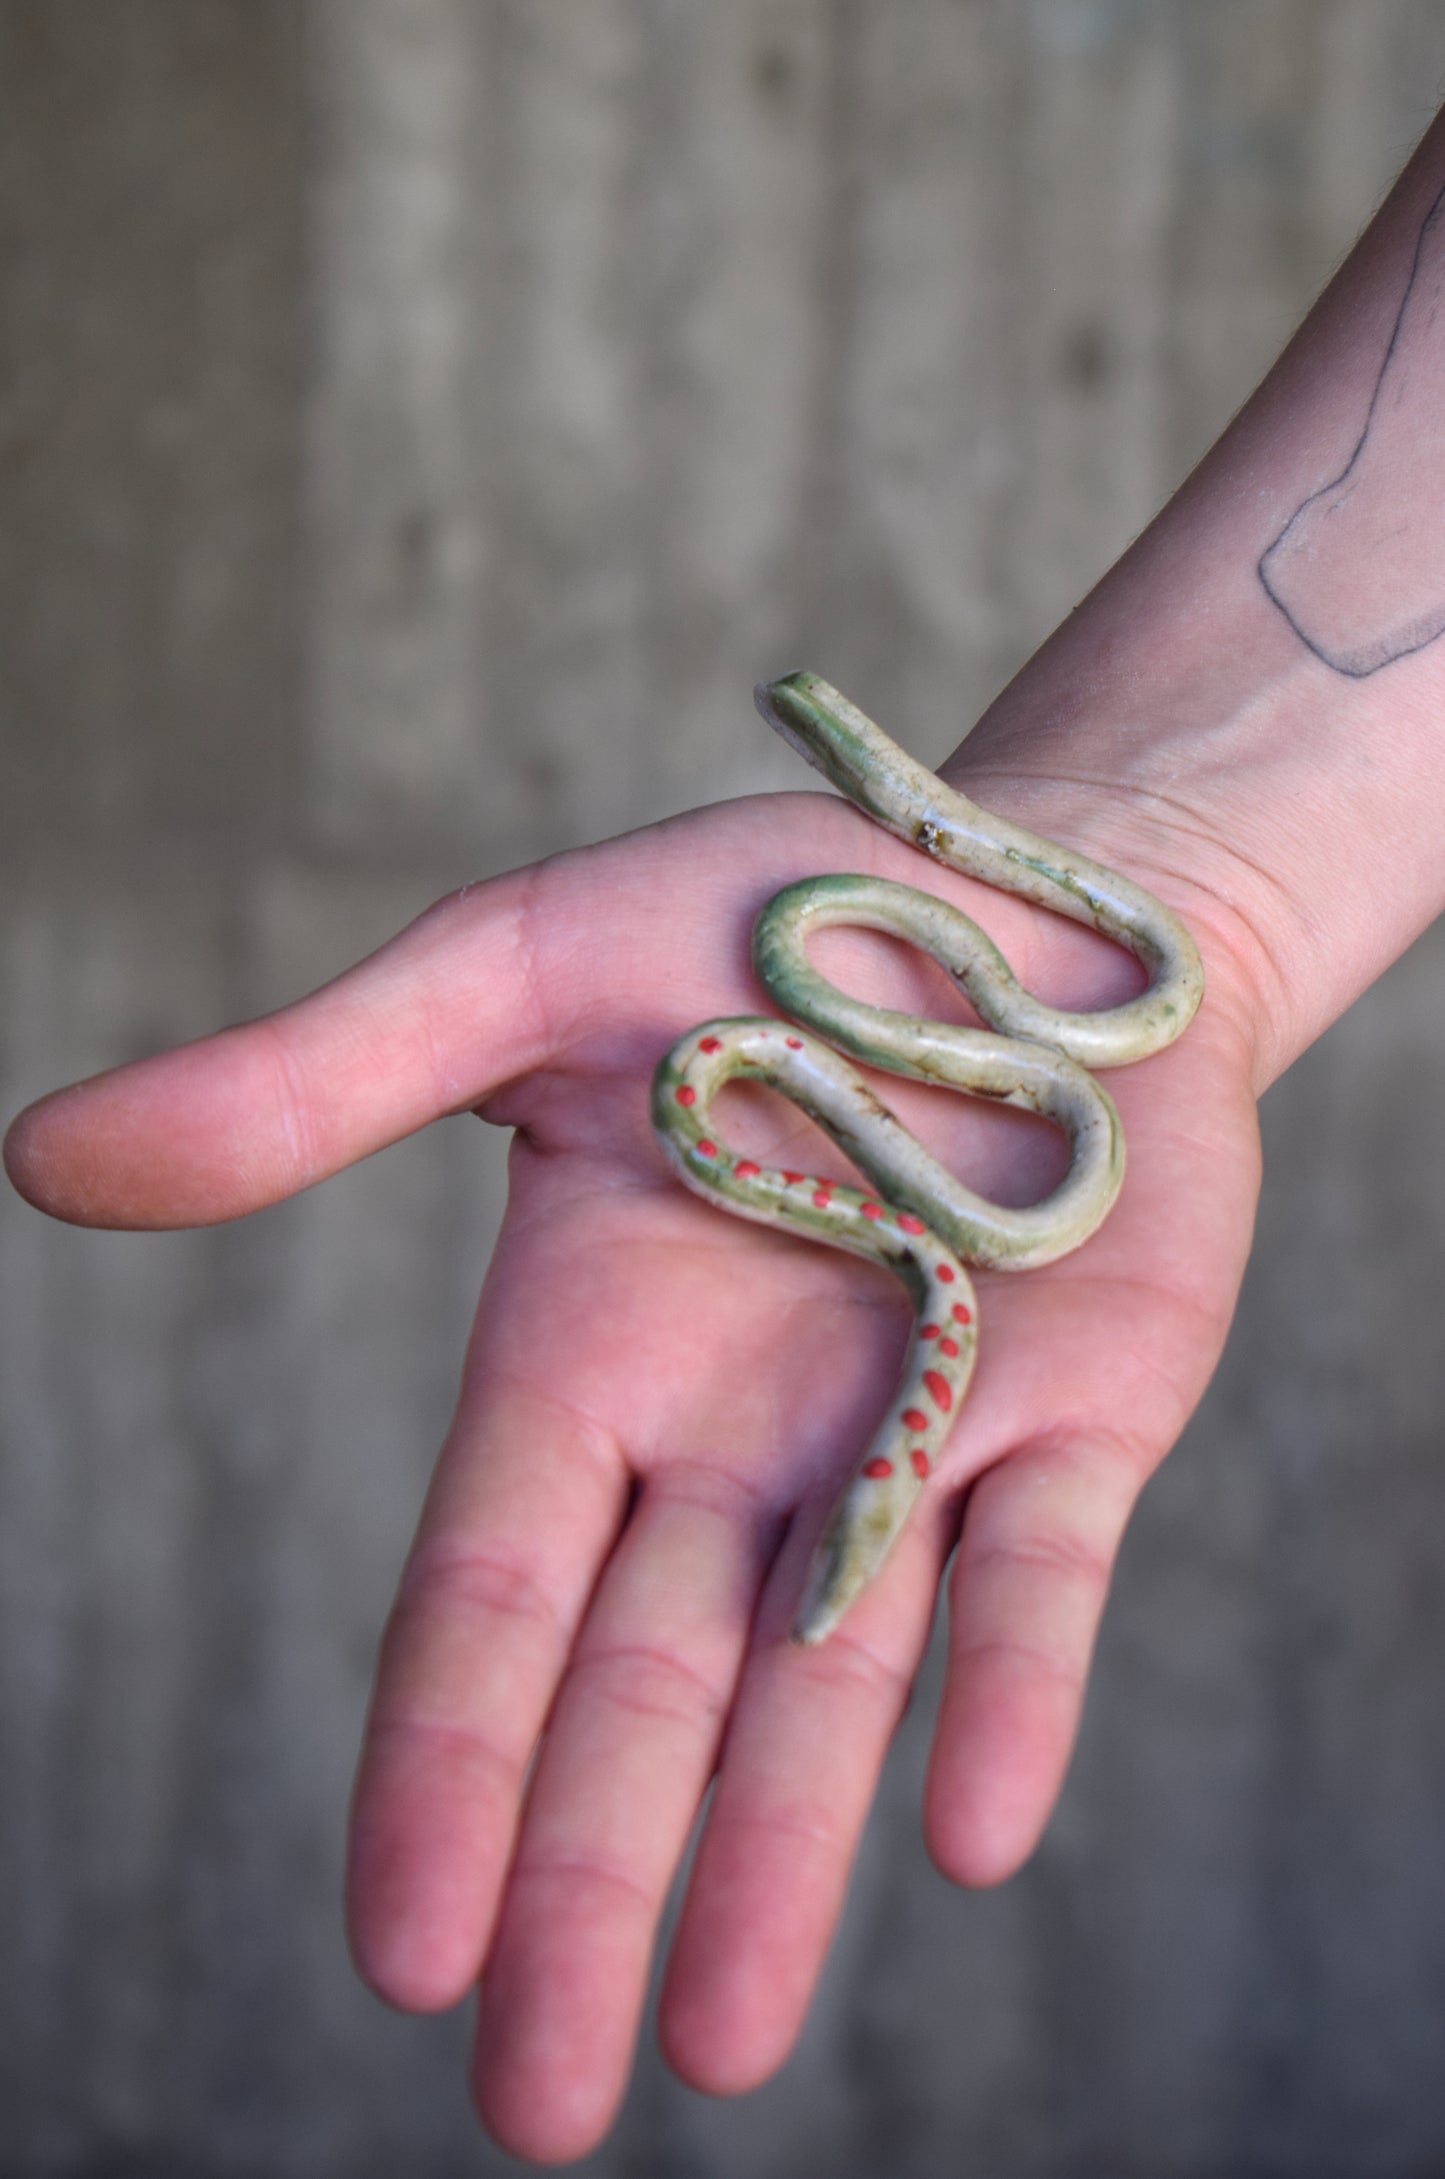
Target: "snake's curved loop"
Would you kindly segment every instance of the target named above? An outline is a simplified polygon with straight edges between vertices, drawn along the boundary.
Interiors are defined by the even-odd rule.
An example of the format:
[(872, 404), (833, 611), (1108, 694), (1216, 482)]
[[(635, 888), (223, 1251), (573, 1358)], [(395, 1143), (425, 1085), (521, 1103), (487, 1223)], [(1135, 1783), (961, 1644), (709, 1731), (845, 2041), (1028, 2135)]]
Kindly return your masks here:
[[(869, 816), (940, 863), (1091, 926), (1135, 953), (1151, 974), (1147, 991), (1121, 1007), (1081, 1015), (1048, 1007), (1024, 990), (984, 931), (958, 909), (909, 887), (859, 876), (829, 875), (790, 886), (767, 904), (754, 928), (754, 966), (781, 1010), (817, 1035), (762, 1016), (712, 1021), (688, 1032), (660, 1064), (653, 1082), (653, 1122), (666, 1155), (687, 1185), (729, 1211), (875, 1259), (901, 1278), (915, 1302), (916, 1323), (898, 1390), (868, 1450), (836, 1505), (814, 1557), (792, 1633), (803, 1644), (822, 1641), (879, 1568), (932, 1471), (967, 1387), (975, 1357), (978, 1309), (966, 1265), (1025, 1270), (1079, 1247), (1109, 1212), (1123, 1179), (1124, 1150), (1115, 1106), (1086, 1068), (1124, 1065), (1166, 1047), (1187, 1027), (1203, 996), (1202, 963), (1185, 925), (1148, 892), (1081, 856), (981, 810), (905, 754), (869, 719), (818, 676), (798, 673), (755, 692), (762, 716)], [(1006, 1209), (970, 1192), (923, 1149), (833, 1046), (872, 1066), (1035, 1111), (1062, 1127), (1071, 1145), (1070, 1169), (1052, 1195), (1025, 1209)], [(805, 958), (807, 934), (832, 923), (878, 928), (924, 949), (957, 979), (988, 1029), (947, 1025), (855, 1002), (820, 976)], [(725, 1082), (739, 1077), (774, 1087), (815, 1119), (875, 1185), (876, 1193), (733, 1156), (710, 1125), (710, 1105)]]

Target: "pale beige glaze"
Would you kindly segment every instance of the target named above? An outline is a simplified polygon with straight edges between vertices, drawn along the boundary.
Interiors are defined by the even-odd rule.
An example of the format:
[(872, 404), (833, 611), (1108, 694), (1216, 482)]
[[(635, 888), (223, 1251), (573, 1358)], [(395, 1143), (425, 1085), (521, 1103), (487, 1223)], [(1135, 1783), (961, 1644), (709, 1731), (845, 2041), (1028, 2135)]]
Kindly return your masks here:
[[(815, 1554), (792, 1632), (802, 1644), (822, 1641), (879, 1568), (934, 1469), (967, 1388), (977, 1348), (977, 1304), (967, 1265), (1018, 1271), (1056, 1260), (1090, 1237), (1112, 1206), (1123, 1178), (1123, 1141), (1114, 1104), (1086, 1069), (1123, 1066), (1166, 1048), (1189, 1024), (1204, 994), (1200, 955), (1182, 921), (1145, 890), (1077, 854), (983, 811), (914, 761), (827, 682), (799, 673), (755, 692), (762, 716), (869, 816), (940, 864), (1089, 925), (1132, 951), (1150, 972), (1149, 988), (1128, 1004), (1091, 1014), (1051, 1009), (1024, 990), (987, 934), (960, 910), (923, 892), (880, 879), (832, 874), (791, 886), (767, 904), (754, 930), (754, 964), (771, 997), (800, 1029), (764, 1016), (711, 1021), (688, 1033), (661, 1062), (653, 1084), (653, 1120), (664, 1150), (685, 1184), (729, 1211), (870, 1257), (900, 1276), (914, 1300), (917, 1319), (897, 1394), (832, 1514)], [(867, 1065), (1035, 1111), (1061, 1127), (1071, 1146), (1070, 1170), (1047, 1199), (1021, 1210), (1000, 1207), (966, 1189), (916, 1142), (834, 1045)], [(808, 933), (831, 923), (878, 928), (923, 948), (957, 979), (987, 1029), (942, 1024), (853, 1001), (816, 973), (805, 956)], [(768, 1083), (810, 1113), (875, 1185), (877, 1193), (736, 1157), (718, 1137), (708, 1115), (719, 1088), (734, 1077)]]

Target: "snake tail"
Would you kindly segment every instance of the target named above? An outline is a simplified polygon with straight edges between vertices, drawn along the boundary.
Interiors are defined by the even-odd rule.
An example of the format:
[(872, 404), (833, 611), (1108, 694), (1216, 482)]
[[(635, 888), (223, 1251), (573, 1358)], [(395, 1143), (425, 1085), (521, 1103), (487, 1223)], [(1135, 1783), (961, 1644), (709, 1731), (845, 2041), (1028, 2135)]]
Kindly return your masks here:
[(729, 1149), (711, 1118), (711, 1103), (725, 1082), (738, 1077), (775, 1088), (814, 1117), (866, 1173), (871, 1164), (863, 1137), (882, 1117), (910, 1141), (855, 1070), (819, 1039), (770, 1018), (738, 1018), (705, 1023), (675, 1045), (656, 1073), (653, 1089), (653, 1123), (671, 1165), (688, 1187), (739, 1216), (786, 1229), (875, 1261), (899, 1277), (914, 1304), (915, 1325), (899, 1382), (884, 1418), (832, 1513), (812, 1561), (792, 1632), (799, 1643), (814, 1645), (830, 1634), (885, 1559), (934, 1468), (970, 1382), (976, 1356), (978, 1304), (966, 1265), (914, 1211), (838, 1180), (758, 1163)]

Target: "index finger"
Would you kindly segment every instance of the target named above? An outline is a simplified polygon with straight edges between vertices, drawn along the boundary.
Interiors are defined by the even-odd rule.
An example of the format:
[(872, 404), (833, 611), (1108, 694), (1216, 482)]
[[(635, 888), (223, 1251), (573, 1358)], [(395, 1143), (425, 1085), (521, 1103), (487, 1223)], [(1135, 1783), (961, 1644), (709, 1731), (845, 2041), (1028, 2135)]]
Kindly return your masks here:
[(522, 1382), (495, 1383), (471, 1374), (441, 1458), (384, 1638), (353, 1799), (348, 1880), (349, 1918), (357, 1966), (378, 1993), (405, 2009), (431, 2010), (457, 2003), (477, 1976), (511, 1852), (527, 1769), (598, 1573), (626, 1517), (630, 1472), (617, 1440), (581, 1410)]

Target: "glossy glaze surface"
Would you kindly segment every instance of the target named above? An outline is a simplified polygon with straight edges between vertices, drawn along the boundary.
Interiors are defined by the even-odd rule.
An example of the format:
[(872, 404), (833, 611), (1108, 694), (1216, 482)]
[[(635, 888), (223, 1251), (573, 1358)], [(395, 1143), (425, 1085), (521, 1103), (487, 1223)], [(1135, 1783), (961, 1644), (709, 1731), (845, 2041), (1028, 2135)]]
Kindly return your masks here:
[[(1026, 1270), (1068, 1254), (1095, 1231), (1117, 1198), (1125, 1161), (1116, 1108), (1088, 1069), (1126, 1065), (1167, 1047), (1191, 1021), (1204, 991), (1199, 953), (1181, 920), (1145, 890), (1068, 849), (985, 812), (912, 759), (841, 694), (816, 676), (802, 672), (757, 689), (761, 715), (869, 817), (940, 864), (1089, 925), (1136, 954), (1150, 974), (1148, 989), (1124, 1006), (1086, 1014), (1050, 1008), (1026, 992), (986, 933), (957, 907), (891, 880), (839, 874), (804, 880), (773, 897), (754, 926), (753, 959), (763, 985), (786, 1017), (723, 1018), (699, 1025), (672, 1047), (653, 1079), (653, 1119), (662, 1147), (685, 1184), (723, 1209), (879, 1261), (903, 1281), (915, 1305), (915, 1324), (897, 1392), (834, 1509), (814, 1556), (792, 1632), (805, 1645), (824, 1640), (879, 1568), (935, 1469), (967, 1389), (976, 1356), (978, 1304), (967, 1267)], [(1048, 1198), (1022, 1209), (999, 1207), (962, 1186), (897, 1120), (850, 1060), (1038, 1113), (1060, 1127), (1070, 1141), (1070, 1169)], [(852, 1000), (810, 966), (808, 934), (831, 923), (879, 929), (926, 950), (958, 981), (986, 1028), (946, 1024)], [(875, 1186), (867, 1195), (846, 1183), (734, 1155), (710, 1118), (713, 1099), (734, 1078), (768, 1084), (817, 1120)]]

